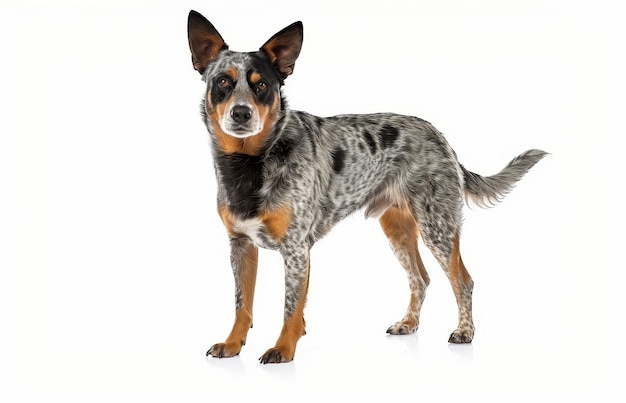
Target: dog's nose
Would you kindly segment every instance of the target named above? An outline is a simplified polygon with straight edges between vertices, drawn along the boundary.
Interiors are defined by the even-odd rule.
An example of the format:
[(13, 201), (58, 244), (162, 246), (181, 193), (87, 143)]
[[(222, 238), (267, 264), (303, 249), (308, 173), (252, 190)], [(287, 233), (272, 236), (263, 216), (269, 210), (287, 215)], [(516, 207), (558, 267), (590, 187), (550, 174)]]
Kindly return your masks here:
[(249, 107), (242, 105), (235, 105), (232, 109), (230, 114), (233, 120), (238, 123), (246, 123), (251, 119), (252, 115), (252, 111)]

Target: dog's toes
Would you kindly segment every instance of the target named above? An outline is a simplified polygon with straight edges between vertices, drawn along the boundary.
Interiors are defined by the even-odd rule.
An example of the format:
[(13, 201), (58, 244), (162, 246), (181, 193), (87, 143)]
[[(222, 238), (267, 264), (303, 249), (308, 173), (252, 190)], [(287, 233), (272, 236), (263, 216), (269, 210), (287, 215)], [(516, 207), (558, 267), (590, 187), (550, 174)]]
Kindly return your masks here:
[(288, 362), (293, 360), (293, 354), (289, 354), (282, 351), (278, 348), (271, 348), (264, 353), (259, 359), (260, 363), (264, 364), (273, 363), (279, 363)]
[(469, 329), (456, 329), (450, 336), (448, 342), (456, 344), (471, 343), (473, 339), (473, 330)]
[(392, 335), (406, 335), (411, 334), (416, 332), (418, 326), (416, 322), (409, 322), (405, 320), (398, 322), (388, 328), (386, 332)]
[(217, 343), (212, 346), (206, 353), (206, 357), (211, 356), (217, 358), (223, 358), (232, 357), (238, 355), (240, 351), (242, 346), (235, 343)]

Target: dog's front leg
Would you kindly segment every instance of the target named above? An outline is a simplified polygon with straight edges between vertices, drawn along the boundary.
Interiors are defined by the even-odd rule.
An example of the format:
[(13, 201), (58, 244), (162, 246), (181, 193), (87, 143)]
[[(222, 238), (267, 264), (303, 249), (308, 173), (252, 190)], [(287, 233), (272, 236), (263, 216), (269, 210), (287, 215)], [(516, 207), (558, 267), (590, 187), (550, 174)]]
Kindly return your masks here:
[(247, 334), (252, 325), (252, 312), (257, 272), (258, 260), (258, 249), (248, 237), (231, 238), (231, 262), (235, 280), (236, 294), (236, 315), (235, 322), (230, 334), (225, 342), (213, 345), (206, 354), (217, 358), (237, 356), (246, 341)]
[(262, 364), (288, 362), (293, 360), (297, 343), (300, 338), (305, 332), (305, 323), (303, 314), (308, 288), (310, 266), (309, 257), (309, 248), (304, 246), (292, 248), (284, 248), (283, 253), (285, 264), (285, 299), (284, 322), (282, 330), (278, 339), (274, 347), (266, 351), (259, 359)]

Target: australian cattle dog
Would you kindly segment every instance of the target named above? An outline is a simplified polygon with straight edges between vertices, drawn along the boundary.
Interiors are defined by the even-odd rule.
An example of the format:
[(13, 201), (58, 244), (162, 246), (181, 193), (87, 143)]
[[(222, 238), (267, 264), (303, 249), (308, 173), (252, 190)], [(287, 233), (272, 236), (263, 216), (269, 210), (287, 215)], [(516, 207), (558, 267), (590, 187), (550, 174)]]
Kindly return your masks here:
[(416, 117), (387, 113), (342, 115), (325, 118), (289, 109), (282, 93), (283, 81), (293, 73), (303, 40), (302, 22), (293, 23), (273, 36), (254, 52), (232, 52), (214, 26), (198, 12), (191, 11), (188, 18), (188, 38), (194, 68), (201, 74), (206, 87), (201, 105), (202, 115), (209, 133), (217, 179), (217, 209), (230, 240), (232, 268), (235, 280), (236, 317), (232, 330), (224, 342), (212, 345), (206, 354), (215, 357), (231, 357), (239, 354), (251, 327), (259, 247), (280, 251), (284, 259), (285, 281), (284, 323), (276, 344), (259, 358), (262, 363), (288, 362), (294, 358), (297, 342), (305, 332), (303, 313), (309, 281), (311, 247), (337, 223), (358, 209), (364, 209), (366, 217), (377, 218), (400, 264), (407, 272), (410, 290), (408, 309), (403, 318), (386, 330), (393, 335), (411, 334), (418, 329), (420, 309), (430, 280), (418, 251), (418, 237), (421, 237), (449, 278), (458, 306), (458, 325), (449, 338), (449, 343), (469, 343), (473, 340), (472, 298), (473, 282), (460, 256), (460, 237), (463, 206), (466, 198), (480, 205), (497, 203), (546, 153), (539, 150), (529, 150), (516, 157), (499, 173), (486, 177), (469, 171), (461, 164), (443, 135), (429, 122)]

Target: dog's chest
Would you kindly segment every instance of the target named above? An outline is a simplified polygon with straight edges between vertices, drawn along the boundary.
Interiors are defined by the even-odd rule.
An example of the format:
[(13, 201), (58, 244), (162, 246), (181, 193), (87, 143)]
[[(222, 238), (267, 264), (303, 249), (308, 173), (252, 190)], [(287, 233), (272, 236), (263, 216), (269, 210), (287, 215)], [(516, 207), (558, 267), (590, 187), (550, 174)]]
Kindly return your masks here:
[(264, 222), (260, 218), (257, 217), (253, 218), (240, 220), (236, 219), (233, 224), (233, 231), (244, 235), (250, 238), (257, 246), (268, 249), (278, 249), (279, 244), (270, 234)]
[(245, 218), (237, 214), (230, 208), (223, 205), (219, 205), (218, 210), (221, 218), (228, 232), (231, 237), (249, 237), (257, 246), (269, 249), (278, 249), (289, 228), (291, 221), (291, 209), (287, 207), (283, 207), (273, 210), (265, 210), (261, 211), (255, 216)]
[(221, 182), (229, 202), (229, 207), (232, 212), (243, 218), (252, 218), (257, 215), (260, 202), (259, 191), (263, 184), (263, 163), (261, 157), (238, 154), (231, 154), (229, 155), (222, 155), (217, 158), (217, 166)]

